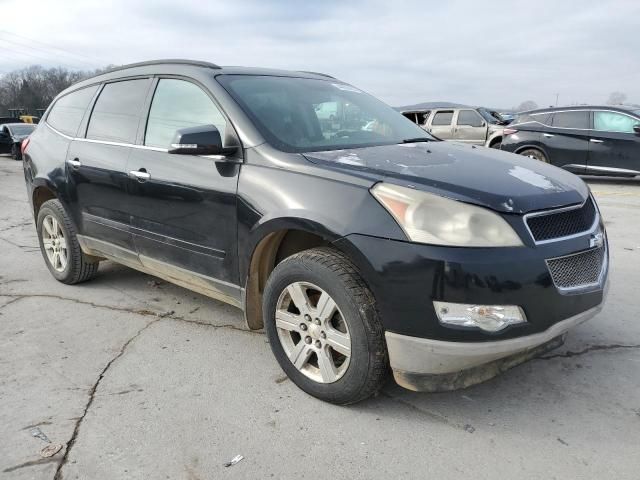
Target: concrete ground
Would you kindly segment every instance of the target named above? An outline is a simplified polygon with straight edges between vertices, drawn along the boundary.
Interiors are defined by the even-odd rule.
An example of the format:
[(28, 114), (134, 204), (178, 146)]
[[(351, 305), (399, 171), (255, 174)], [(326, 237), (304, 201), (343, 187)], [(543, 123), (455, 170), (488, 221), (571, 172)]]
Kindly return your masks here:
[[(343, 479), (405, 478), (542, 479), (595, 478), (638, 479), (640, 467), (640, 181), (588, 180), (606, 217), (611, 247), (611, 291), (605, 308), (599, 316), (573, 330), (565, 347), (516, 368), (491, 381), (463, 391), (441, 394), (415, 394), (389, 383), (376, 398), (351, 407), (335, 407), (309, 397), (288, 381), (273, 359), (264, 334), (246, 331), (239, 310), (110, 262), (103, 262), (96, 280), (79, 286), (66, 286), (53, 280), (41, 257), (27, 200), (20, 163), (0, 156), (0, 479), (115, 479), (320, 478)], [(37, 434), (65, 447), (53, 457), (41, 458), (40, 450), (50, 444), (32, 434)], [(245, 459), (230, 468), (223, 465), (239, 453)]]

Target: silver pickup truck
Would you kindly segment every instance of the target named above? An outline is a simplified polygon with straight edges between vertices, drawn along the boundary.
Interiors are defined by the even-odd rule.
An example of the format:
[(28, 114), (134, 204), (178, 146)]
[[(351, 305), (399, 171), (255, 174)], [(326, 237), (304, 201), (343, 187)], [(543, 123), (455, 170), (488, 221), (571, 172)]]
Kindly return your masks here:
[(505, 122), (498, 113), (482, 107), (475, 108), (471, 107), (443, 107), (427, 109), (400, 111), (403, 115), (430, 133), (443, 140), (449, 140), (495, 148), (500, 148)]

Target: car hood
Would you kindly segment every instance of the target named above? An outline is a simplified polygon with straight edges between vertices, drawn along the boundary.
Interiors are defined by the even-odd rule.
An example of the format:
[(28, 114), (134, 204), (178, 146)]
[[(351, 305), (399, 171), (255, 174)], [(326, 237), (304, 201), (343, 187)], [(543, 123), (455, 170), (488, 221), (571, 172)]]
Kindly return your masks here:
[(569, 172), (526, 157), (490, 148), (470, 146), (453, 142), (434, 141), (434, 142), (404, 144), (304, 153), (305, 157), (311, 162), (343, 170), (349, 170), (369, 177), (374, 181), (383, 181), (416, 188), (458, 200), (483, 206), (505, 213), (523, 213), (585, 202), (589, 194), (589, 189), (581, 179)]

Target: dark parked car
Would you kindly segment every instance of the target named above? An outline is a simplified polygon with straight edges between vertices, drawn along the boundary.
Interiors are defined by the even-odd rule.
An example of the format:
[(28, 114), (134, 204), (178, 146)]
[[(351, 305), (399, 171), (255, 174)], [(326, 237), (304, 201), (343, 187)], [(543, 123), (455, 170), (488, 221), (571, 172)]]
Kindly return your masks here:
[[(599, 312), (605, 295), (608, 249), (602, 219), (586, 184), (572, 173), (520, 156), (475, 146), (437, 141), (389, 107), (355, 87), (323, 74), (218, 66), (209, 63), (172, 60), (129, 65), (83, 81), (59, 94), (25, 147), (25, 176), (44, 260), (53, 277), (70, 285), (95, 277), (100, 260), (110, 259), (240, 307), (251, 330), (265, 328), (275, 357), (288, 376), (303, 390), (326, 401), (345, 404), (366, 398), (381, 388), (390, 367), (398, 384), (414, 390), (449, 390), (482, 381), (542, 350), (558, 346), (567, 330)], [(317, 115), (328, 102), (349, 113), (321, 123)]]
[(11, 153), (12, 158), (19, 160), (22, 158), (21, 153), (21, 148), (23, 140), (29, 136), (35, 129), (36, 125), (23, 123), (10, 123), (8, 124), (0, 125), (0, 153)]
[(504, 137), (501, 148), (506, 151), (517, 153), (561, 167), (577, 174), (622, 176), (629, 177), (640, 175), (640, 110), (636, 107), (586, 106), (538, 110), (522, 113), (504, 131)]

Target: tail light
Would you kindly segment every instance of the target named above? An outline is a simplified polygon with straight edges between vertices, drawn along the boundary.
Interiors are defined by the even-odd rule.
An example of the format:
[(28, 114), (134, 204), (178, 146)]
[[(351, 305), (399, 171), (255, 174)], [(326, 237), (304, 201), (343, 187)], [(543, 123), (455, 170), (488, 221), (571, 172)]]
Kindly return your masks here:
[(21, 154), (24, 156), (26, 150), (28, 146), (30, 141), (30, 137), (27, 137), (22, 141), (21, 146)]
[(503, 131), (503, 135), (506, 136), (517, 133), (518, 130), (513, 128), (504, 128)]

